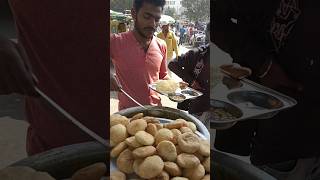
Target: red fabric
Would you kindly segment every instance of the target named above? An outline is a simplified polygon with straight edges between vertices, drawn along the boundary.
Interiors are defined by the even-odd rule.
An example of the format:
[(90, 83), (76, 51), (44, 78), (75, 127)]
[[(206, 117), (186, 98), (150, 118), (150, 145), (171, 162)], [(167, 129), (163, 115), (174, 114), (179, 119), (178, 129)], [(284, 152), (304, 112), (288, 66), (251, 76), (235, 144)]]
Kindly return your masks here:
[[(109, 77), (107, 67), (107, 25), (108, 13), (106, 5), (106, 1), (98, 0), (93, 1), (85, 0), (30, 0), (26, 1), (20, 0), (10, 0), (11, 7), (16, 20), (18, 35), (18, 41), (24, 46), (35, 74), (39, 80), (38, 87), (67, 111), (79, 120), (89, 128), (105, 138), (109, 135), (107, 128), (108, 107), (107, 82)], [(29, 155), (41, 152), (52, 148), (80, 142), (93, 140), (44, 103), (37, 99), (31, 98), (26, 98), (26, 109), (27, 119), (31, 125), (28, 130), (27, 143), (27, 151)]]

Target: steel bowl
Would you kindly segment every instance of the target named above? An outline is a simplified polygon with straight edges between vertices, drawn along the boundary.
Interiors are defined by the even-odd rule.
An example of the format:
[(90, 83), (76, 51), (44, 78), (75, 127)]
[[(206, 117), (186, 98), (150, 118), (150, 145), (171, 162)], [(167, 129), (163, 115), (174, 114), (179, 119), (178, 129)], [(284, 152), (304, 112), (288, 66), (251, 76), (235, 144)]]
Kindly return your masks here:
[(209, 112), (213, 114), (214, 109), (222, 109), (226, 112), (230, 114), (235, 118), (233, 119), (224, 119), (216, 118), (214, 115), (210, 116), (209, 115), (210, 121), (210, 128), (215, 129), (227, 129), (233, 126), (237, 123), (237, 119), (241, 118), (243, 116), (243, 112), (237, 107), (231, 104), (219, 100), (211, 99), (210, 101), (210, 105), (211, 107)]

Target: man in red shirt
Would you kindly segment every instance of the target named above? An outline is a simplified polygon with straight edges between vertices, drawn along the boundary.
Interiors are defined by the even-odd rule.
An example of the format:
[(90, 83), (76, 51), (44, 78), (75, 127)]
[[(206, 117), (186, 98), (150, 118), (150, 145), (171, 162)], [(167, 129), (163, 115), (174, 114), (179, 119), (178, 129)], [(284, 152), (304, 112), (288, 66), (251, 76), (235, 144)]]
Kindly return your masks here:
[[(161, 105), (161, 100), (158, 94), (149, 88), (148, 84), (158, 81), (160, 79), (169, 79), (166, 64), (166, 55), (167, 49), (164, 41), (154, 36), (154, 33), (159, 23), (165, 2), (164, 0), (134, 0), (134, 6), (132, 10), (132, 14), (135, 24), (134, 30), (128, 32), (117, 34), (112, 34), (110, 37), (110, 53), (115, 70), (120, 83), (125, 91), (131, 96), (135, 98), (138, 102), (144, 105)], [(137, 106), (133, 101), (120, 92), (118, 93), (119, 100), (119, 109), (123, 109), (131, 107)]]
[[(18, 36), (18, 46), (24, 47), (25, 54), (37, 79), (36, 85), (40, 89), (86, 126), (106, 139), (108, 134), (107, 125), (108, 109), (107, 87), (106, 83), (108, 79), (106, 57), (106, 51), (107, 47), (106, 16), (107, 9), (104, 0), (93, 1), (77, 0), (62, 1), (36, 0), (25, 1), (19, 0), (10, 0), (10, 5), (15, 19)], [(2, 38), (0, 42), (0, 94), (20, 93), (26, 95), (26, 111), (27, 119), (30, 124), (27, 135), (27, 153), (30, 155), (42, 152), (56, 147), (93, 140), (92, 139), (54, 110), (48, 106), (39, 98), (32, 97), (37, 95), (34, 90), (35, 81), (30, 72), (23, 64), (27, 61), (12, 42)]]

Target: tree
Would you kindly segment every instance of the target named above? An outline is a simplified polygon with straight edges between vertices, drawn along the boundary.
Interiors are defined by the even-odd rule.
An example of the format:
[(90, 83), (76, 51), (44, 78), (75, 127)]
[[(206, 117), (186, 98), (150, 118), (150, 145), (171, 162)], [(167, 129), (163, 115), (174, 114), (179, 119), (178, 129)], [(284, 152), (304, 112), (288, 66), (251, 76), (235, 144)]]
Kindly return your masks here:
[(131, 10), (132, 6), (132, 2), (134, 1), (131, 0), (111, 0), (110, 3), (110, 9), (115, 11), (122, 12), (123, 14), (124, 10)]
[(168, 7), (164, 9), (164, 14), (167, 15), (171, 16), (172, 17), (176, 17), (176, 12), (175, 8), (172, 8)]
[(186, 9), (183, 11), (183, 15), (185, 15), (189, 20), (194, 22), (197, 21), (205, 21), (209, 20), (210, 16), (210, 0), (183, 0), (182, 2), (181, 0), (182, 6)]

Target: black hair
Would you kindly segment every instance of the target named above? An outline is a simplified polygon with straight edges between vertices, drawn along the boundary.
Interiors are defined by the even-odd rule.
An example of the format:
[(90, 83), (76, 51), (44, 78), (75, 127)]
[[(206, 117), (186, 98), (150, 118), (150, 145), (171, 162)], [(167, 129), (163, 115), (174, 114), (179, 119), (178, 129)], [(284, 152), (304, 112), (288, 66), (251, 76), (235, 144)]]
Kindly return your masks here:
[(137, 13), (143, 5), (145, 3), (149, 3), (156, 6), (160, 6), (163, 10), (163, 8), (166, 3), (166, 1), (164, 0), (134, 0), (133, 5), (133, 6)]

